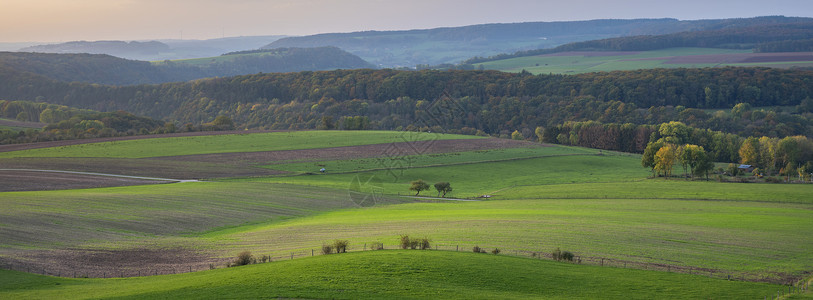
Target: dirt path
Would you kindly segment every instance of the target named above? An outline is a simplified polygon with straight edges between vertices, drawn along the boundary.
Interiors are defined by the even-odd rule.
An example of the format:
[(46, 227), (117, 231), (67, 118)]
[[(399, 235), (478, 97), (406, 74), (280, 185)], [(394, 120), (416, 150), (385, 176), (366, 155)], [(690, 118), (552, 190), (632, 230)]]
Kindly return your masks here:
[(109, 174), (90, 172), (67, 171), (55, 170), (21, 169), (0, 169), (0, 180), (3, 184), (0, 187), (0, 192), (23, 191), (62, 190), (70, 189), (93, 188), (126, 186), (170, 183), (193, 182), (198, 180), (186, 180), (162, 178)]

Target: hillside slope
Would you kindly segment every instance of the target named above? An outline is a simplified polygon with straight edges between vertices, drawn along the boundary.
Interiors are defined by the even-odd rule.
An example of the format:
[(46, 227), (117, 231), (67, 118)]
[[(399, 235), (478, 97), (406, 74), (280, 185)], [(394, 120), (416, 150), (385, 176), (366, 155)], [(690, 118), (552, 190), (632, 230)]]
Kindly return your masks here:
[(589, 266), (483, 254), (432, 251), (402, 250), (342, 254), (178, 275), (117, 279), (77, 279), (48, 277), (0, 270), (0, 295), (9, 298), (69, 298), (73, 299), (96, 298), (141, 299), (166, 298), (285, 298), (380, 299), (384, 298), (445, 299), (496, 299), (560, 298), (577, 299), (683, 298), (688, 299), (711, 298), (759, 298), (774, 293), (780, 286), (760, 283), (740, 282), (708, 278), (704, 276)]

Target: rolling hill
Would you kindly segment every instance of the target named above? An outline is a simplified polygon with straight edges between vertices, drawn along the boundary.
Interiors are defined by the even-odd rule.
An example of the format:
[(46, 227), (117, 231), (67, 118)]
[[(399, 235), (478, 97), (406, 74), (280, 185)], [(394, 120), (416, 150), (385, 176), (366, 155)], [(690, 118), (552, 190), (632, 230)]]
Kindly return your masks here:
[(0, 69), (5, 73), (23, 73), (41, 76), (60, 81), (120, 85), (151, 84), (191, 80), (210, 77), (222, 77), (257, 73), (309, 71), (343, 69), (368, 68), (372, 66), (356, 56), (334, 47), (320, 48), (290, 48), (227, 54), (215, 57), (175, 61), (149, 62), (123, 59), (103, 54), (56, 54), (44, 53), (0, 52)]
[(256, 49), (266, 44), (274, 41), (285, 36), (250, 36), (248, 37), (233, 37), (203, 40), (184, 40), (134, 41), (127, 42), (123, 41), (77, 41), (53, 44), (31, 45), (22, 48), (9, 45), (5, 51), (33, 52), (42, 53), (74, 53), (105, 54), (125, 59), (151, 61), (198, 58), (217, 56), (225, 53), (250, 49)]

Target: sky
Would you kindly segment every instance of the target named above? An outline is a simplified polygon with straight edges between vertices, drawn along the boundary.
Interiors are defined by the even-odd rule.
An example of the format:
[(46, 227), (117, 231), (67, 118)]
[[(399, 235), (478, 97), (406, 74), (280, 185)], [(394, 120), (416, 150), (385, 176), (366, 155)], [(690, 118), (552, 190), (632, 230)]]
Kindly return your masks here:
[(270, 35), (303, 35), (332, 32), (347, 32), (373, 30), (396, 30), (447, 27), (489, 23), (507, 23), (537, 21), (563, 21), (601, 19), (660, 18), (668, 17), (684, 20), (748, 17), (774, 15), (813, 17), (813, 0), (740, 0), (736, 1), (698, 0), (545, 0), (533, 1), (507, 0), (491, 1), (469, 0), (416, 0), (404, 1), (366, 0), (0, 0), (0, 42), (55, 42), (109, 40), (203, 39), (237, 36)]

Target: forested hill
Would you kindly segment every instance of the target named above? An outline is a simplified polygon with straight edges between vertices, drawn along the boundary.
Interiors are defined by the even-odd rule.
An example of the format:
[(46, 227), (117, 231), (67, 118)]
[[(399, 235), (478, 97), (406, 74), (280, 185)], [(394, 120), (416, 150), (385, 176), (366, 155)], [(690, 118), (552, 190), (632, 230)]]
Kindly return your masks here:
[[(810, 111), (813, 106), (807, 99), (813, 95), (813, 71), (758, 68), (710, 68), (705, 69), (660, 69), (574, 75), (570, 76), (517, 74), (488, 71), (431, 71), (345, 70), (314, 72), (259, 74), (167, 84), (116, 87), (61, 82), (34, 77), (0, 75), (0, 99), (29, 99), (104, 111), (123, 110), (160, 119), (196, 125), (213, 121), (219, 115), (229, 116), (238, 128), (287, 129), (331, 128), (360, 129), (395, 129), (411, 127), (429, 127), (473, 133), (479, 130), (493, 135), (515, 130), (529, 132), (538, 126), (549, 127), (569, 121), (590, 120), (609, 123), (657, 124), (678, 119), (694, 126), (747, 135), (785, 136), (798, 134), (813, 135)], [(742, 118), (714, 114), (700, 109), (722, 109), (728, 111), (739, 102), (753, 107), (784, 106), (794, 115), (764, 111)], [(437, 99), (444, 99), (439, 107)]]
[(568, 43), (617, 37), (645, 35), (659, 35), (681, 32), (728, 29), (777, 24), (787, 24), (813, 21), (811, 18), (793, 18), (776, 16), (737, 19), (700, 20), (650, 19), (573, 21), (565, 22), (533, 22), (506, 24), (485, 24), (459, 27), (418, 30), (390, 31), (374, 31), (347, 33), (334, 33), (284, 38), (271, 43), (262, 48), (336, 46), (359, 56), (372, 63), (388, 67), (404, 66), (411, 67), (422, 64), (435, 65), (446, 63), (457, 63), (472, 57), (486, 57), (504, 53), (537, 49), (547, 49)]
[(754, 49), (758, 52), (784, 52), (813, 51), (811, 44), (813, 37), (813, 20), (807, 19), (799, 19), (799, 22), (783, 24), (765, 24), (743, 27), (727, 27), (720, 29), (681, 32), (661, 35), (644, 35), (603, 39), (571, 43), (548, 49), (540, 49), (521, 51), (511, 54), (502, 54), (486, 58), (478, 57), (467, 60), (463, 64), (470, 64), (519, 57), (574, 51), (644, 51), (683, 47), (742, 49)]
[(365, 68), (372, 66), (358, 57), (334, 47), (320, 48), (292, 48), (258, 51), (250, 53), (233, 53), (217, 57), (179, 61), (167, 61), (157, 64), (141, 61), (128, 60), (101, 54), (56, 54), (40, 53), (0, 52), (0, 69), (4, 73), (23, 73), (42, 76), (61, 81), (121, 85), (148, 84), (182, 81), (211, 77), (222, 77), (263, 72), (287, 72)]

